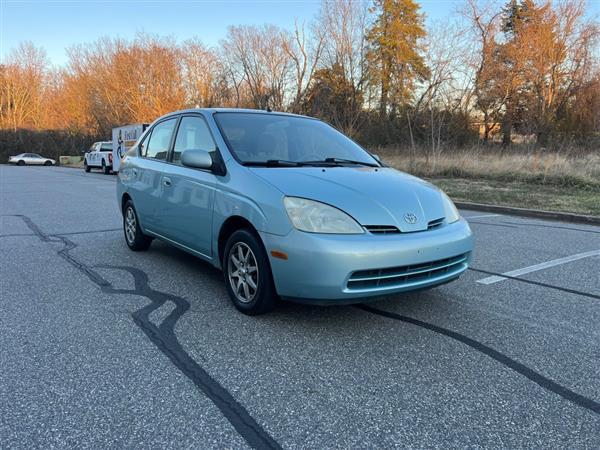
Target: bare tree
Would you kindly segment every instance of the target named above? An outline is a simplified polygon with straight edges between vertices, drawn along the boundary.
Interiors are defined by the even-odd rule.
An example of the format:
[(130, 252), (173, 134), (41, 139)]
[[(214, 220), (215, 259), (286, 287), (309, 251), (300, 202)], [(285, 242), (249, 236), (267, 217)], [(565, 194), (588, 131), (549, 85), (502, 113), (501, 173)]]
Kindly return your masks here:
[(418, 90), (412, 113), (413, 117), (407, 119), (414, 123), (417, 116), (429, 116), (429, 132), (426, 138), (429, 143), (429, 152), (433, 158), (434, 164), (444, 148), (442, 131), (450, 115), (459, 113), (469, 108), (471, 88), (472, 72), (466, 69), (465, 61), (472, 50), (470, 37), (464, 29), (455, 24), (444, 21), (433, 25), (424, 45), (426, 49), (424, 61), (429, 70), (429, 77), (423, 82)]
[(367, 81), (366, 42), (366, 35), (368, 15), (368, 6), (367, 2), (349, 0), (323, 0), (317, 22), (317, 27), (324, 32), (323, 58), (321, 60), (320, 68), (329, 69), (335, 68), (335, 73), (340, 68), (345, 78), (352, 86), (349, 110), (354, 112), (348, 123), (348, 128), (346, 132), (353, 134), (359, 126)]
[(474, 72), (473, 87), (476, 107), (482, 114), (481, 120), (484, 128), (483, 137), (484, 144), (488, 142), (492, 130), (504, 105), (505, 96), (500, 93), (501, 89), (496, 81), (495, 65), (496, 57), (496, 36), (499, 30), (499, 21), (501, 12), (491, 3), (483, 6), (476, 0), (468, 0), (462, 13), (469, 23), (478, 48), (471, 63)]
[(260, 28), (252, 26), (229, 27), (227, 38), (222, 42), (223, 51), (228, 65), (228, 72), (237, 88), (238, 92), (242, 83), (248, 88), (253, 106), (262, 109), (269, 107), (280, 110), (285, 109), (286, 96), (290, 67), (290, 61), (282, 41), (282, 30), (273, 25), (266, 25)]
[(0, 123), (5, 127), (15, 130), (21, 127), (38, 127), (43, 114), (42, 110), (45, 105), (43, 100), (46, 88), (47, 64), (46, 54), (43, 50), (36, 47), (30, 42), (25, 42), (10, 53), (4, 65), (0, 69)]
[(571, 0), (558, 3), (554, 8), (549, 1), (531, 10), (531, 19), (522, 25), (514, 51), (513, 57), (526, 61), (524, 70), (528, 88), (528, 93), (531, 97), (530, 111), (531, 121), (537, 136), (538, 145), (546, 145), (550, 134), (559, 117), (560, 111), (564, 109), (571, 98), (593, 78), (594, 44), (598, 38), (600, 30), (597, 23), (584, 20), (585, 10), (585, 0)]
[(313, 34), (308, 37), (306, 33), (304, 23), (300, 24), (296, 20), (293, 33), (282, 31), (282, 43), (283, 49), (290, 59), (294, 74), (295, 90), (294, 96), (289, 109), (295, 112), (300, 112), (308, 88), (314, 76), (316, 70), (321, 58), (325, 41), (325, 35), (319, 27), (313, 27)]
[(186, 97), (186, 104), (191, 107), (204, 107), (227, 106), (232, 104), (231, 97), (226, 81), (226, 77), (225, 68), (217, 52), (204, 46), (198, 39), (191, 39), (184, 42), (181, 47), (181, 53), (182, 75)]
[(113, 125), (134, 122), (147, 122), (167, 112), (182, 108), (185, 104), (185, 94), (181, 66), (181, 51), (171, 39), (140, 34), (131, 44), (121, 40), (105, 38), (98, 41), (92, 45), (76, 47), (70, 50), (67, 80), (71, 83), (74, 94), (79, 96), (96, 126), (98, 131), (107, 132)]

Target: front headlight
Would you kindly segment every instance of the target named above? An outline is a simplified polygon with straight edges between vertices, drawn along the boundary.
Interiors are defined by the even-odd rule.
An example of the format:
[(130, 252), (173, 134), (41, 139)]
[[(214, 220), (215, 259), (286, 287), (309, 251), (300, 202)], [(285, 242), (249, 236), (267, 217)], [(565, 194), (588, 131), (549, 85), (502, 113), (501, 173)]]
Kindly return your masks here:
[(450, 198), (442, 191), (441, 192), (444, 205), (445, 215), (447, 223), (452, 223), (457, 221), (460, 219), (460, 215), (456, 207)]
[(351, 217), (339, 209), (323, 203), (298, 197), (284, 197), (284, 206), (291, 221), (295, 228), (302, 231), (317, 233), (342, 234), (361, 234), (365, 232), (360, 225)]

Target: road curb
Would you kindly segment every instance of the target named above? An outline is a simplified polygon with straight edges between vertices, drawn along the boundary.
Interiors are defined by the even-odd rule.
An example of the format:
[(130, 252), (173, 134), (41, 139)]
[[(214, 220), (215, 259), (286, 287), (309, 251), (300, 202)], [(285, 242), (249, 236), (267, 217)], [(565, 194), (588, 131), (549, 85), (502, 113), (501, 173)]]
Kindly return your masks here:
[(563, 221), (573, 223), (578, 223), (592, 225), (600, 225), (600, 217), (596, 216), (551, 211), (537, 210), (522, 208), (467, 202), (462, 202), (458, 201), (454, 204), (459, 208), (487, 212), (520, 216), (544, 219)]

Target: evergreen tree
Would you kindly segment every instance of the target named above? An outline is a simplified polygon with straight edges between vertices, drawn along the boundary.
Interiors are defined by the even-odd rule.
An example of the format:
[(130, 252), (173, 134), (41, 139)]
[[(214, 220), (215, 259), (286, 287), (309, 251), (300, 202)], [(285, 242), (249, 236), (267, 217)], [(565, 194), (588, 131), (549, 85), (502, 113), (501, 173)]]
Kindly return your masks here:
[(420, 42), (426, 35), (424, 24), (424, 16), (419, 13), (419, 5), (412, 0), (375, 0), (371, 12), (375, 14), (375, 19), (367, 34), (368, 49), (367, 54), (368, 71), (371, 84), (378, 90), (379, 98), (379, 110), (382, 117), (387, 114), (389, 109), (394, 110), (410, 101), (416, 80), (423, 80), (429, 78), (429, 71), (421, 54), (422, 47)]

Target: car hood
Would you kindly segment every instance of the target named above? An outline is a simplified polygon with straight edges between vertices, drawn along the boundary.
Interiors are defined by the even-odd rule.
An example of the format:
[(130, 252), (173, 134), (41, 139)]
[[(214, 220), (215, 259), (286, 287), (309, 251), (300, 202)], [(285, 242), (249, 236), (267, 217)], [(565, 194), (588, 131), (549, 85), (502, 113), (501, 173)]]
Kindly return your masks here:
[(445, 217), (443, 201), (440, 189), (416, 177), (388, 168), (356, 167), (329, 167), (273, 168), (257, 167), (249, 169), (255, 174), (274, 186), (284, 194), (316, 200), (337, 207), (350, 215), (363, 226), (376, 225), (392, 225), (405, 232), (426, 230), (429, 222)]

